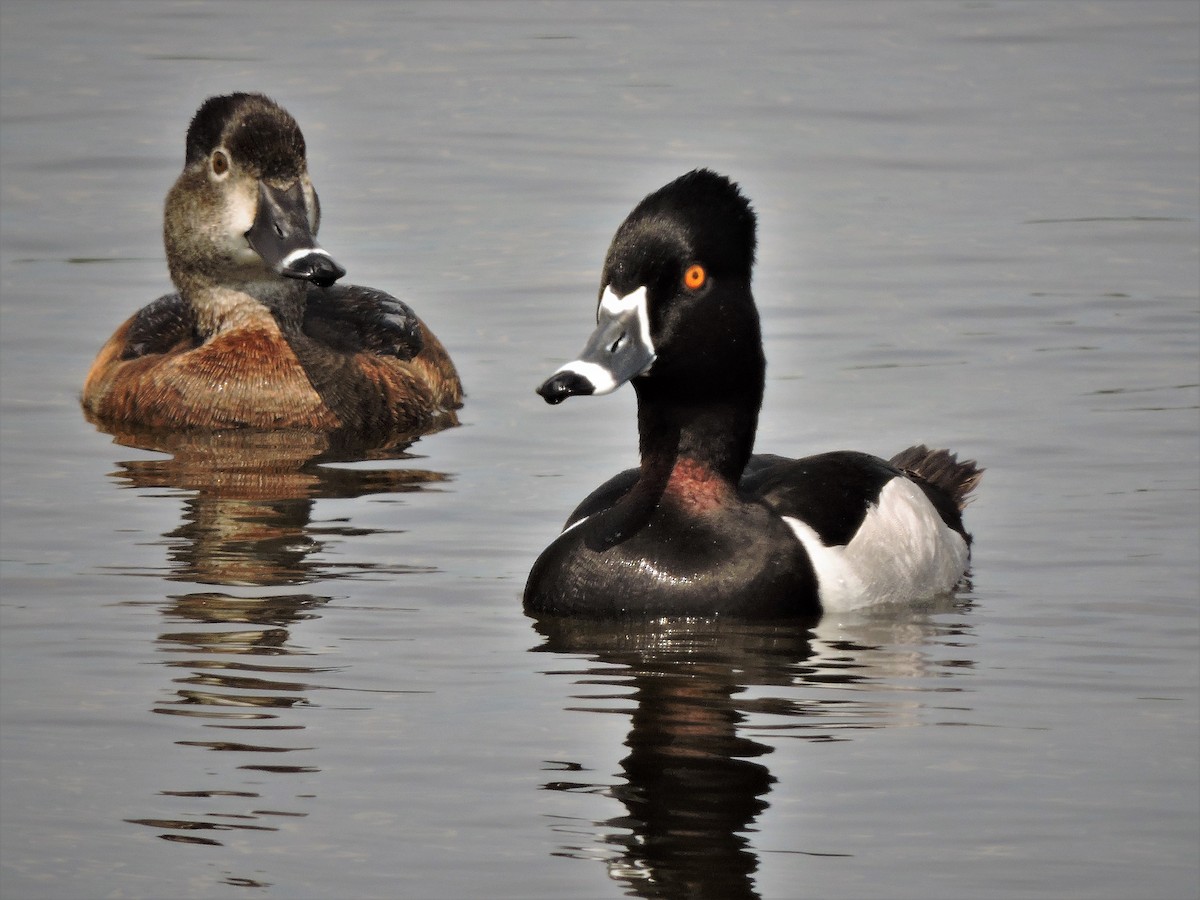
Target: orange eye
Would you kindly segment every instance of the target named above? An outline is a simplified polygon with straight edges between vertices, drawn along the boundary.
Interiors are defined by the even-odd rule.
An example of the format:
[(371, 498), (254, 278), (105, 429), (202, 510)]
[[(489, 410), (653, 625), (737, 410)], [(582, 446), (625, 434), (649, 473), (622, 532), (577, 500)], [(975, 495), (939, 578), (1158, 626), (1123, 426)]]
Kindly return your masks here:
[(211, 167), (214, 174), (222, 175), (229, 170), (229, 160), (226, 154), (222, 150), (217, 150), (213, 152), (211, 159)]
[(705, 284), (707, 279), (707, 273), (703, 266), (697, 264), (693, 264), (686, 269), (683, 278), (683, 282), (686, 287), (691, 290), (697, 290)]

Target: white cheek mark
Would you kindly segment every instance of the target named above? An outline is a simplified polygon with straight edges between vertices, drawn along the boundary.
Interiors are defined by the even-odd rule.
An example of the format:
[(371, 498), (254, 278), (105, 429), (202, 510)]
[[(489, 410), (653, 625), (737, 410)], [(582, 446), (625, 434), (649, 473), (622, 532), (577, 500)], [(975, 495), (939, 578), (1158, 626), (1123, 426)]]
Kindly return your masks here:
[(230, 255), (242, 264), (249, 265), (262, 262), (260, 256), (252, 249), (246, 236), (253, 226), (257, 212), (257, 198), (249, 198), (236, 193), (226, 194), (228, 199), (223, 220), (223, 228), (224, 232), (221, 236)]
[(963, 538), (944, 523), (921, 489), (906, 478), (896, 477), (883, 487), (877, 503), (868, 510), (865, 520), (848, 545), (826, 547), (810, 526), (794, 517), (783, 517), (807, 552), (817, 575), (821, 604), (825, 611), (847, 611), (885, 603), (923, 600), (953, 590), (963, 576), (969, 560), (969, 550)]
[(598, 364), (581, 360), (576, 360), (562, 366), (552, 374), (556, 375), (565, 372), (571, 372), (584, 378), (594, 387), (593, 395), (603, 395), (614, 392), (619, 385), (609, 370)]
[(257, 214), (257, 196), (248, 196), (240, 192), (228, 194), (229, 200), (226, 207), (225, 222), (228, 231), (241, 237), (252, 228)]

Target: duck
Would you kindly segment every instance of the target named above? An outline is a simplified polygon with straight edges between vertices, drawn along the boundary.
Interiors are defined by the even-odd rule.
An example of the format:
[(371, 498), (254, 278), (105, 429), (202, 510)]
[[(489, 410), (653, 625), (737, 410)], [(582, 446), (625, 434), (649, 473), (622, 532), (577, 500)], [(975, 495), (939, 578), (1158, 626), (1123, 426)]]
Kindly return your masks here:
[(724, 616), (742, 619), (799, 619), (935, 598), (952, 593), (967, 576), (972, 538), (963, 525), (962, 509), (984, 470), (948, 451), (913, 445), (886, 460), (864, 452), (843, 449), (800, 458), (752, 453), (766, 380), (760, 320), (751, 289), (758, 226), (755, 213), (737, 183), (709, 169), (695, 169), (644, 197), (617, 229), (603, 265), (594, 330), (577, 358), (556, 369), (536, 390), (551, 405), (575, 396), (605, 395), (629, 381), (636, 394), (640, 465), (611, 477), (582, 501), (530, 569), (523, 595), (524, 610), (532, 616), (608, 620)]
[(206, 99), (186, 129), (184, 168), (165, 198), (163, 233), (168, 269), (176, 291), (147, 304), (125, 321), (101, 348), (85, 378), (80, 401), (88, 418), (109, 429), (298, 429), (375, 438), (451, 425), (464, 393), (456, 368), (442, 343), (407, 304), (376, 288), (335, 284), (347, 271), (316, 241), (321, 207), (308, 171), (305, 139), (294, 117), (262, 93), (238, 92)]

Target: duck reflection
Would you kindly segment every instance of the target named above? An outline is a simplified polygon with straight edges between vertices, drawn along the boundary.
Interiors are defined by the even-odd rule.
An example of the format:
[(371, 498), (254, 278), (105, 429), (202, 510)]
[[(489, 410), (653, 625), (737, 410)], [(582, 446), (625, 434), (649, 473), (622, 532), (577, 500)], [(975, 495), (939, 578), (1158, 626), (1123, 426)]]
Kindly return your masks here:
[[(632, 718), (626, 745), (630, 751), (621, 764), (625, 781), (610, 791), (627, 809), (627, 816), (601, 824), (605, 842), (617, 845), (619, 852), (608, 860), (610, 875), (627, 885), (633, 895), (648, 898), (720, 898), (726, 900), (757, 897), (752, 879), (759, 863), (746, 835), (767, 804), (765, 798), (774, 780), (766, 766), (753, 760), (770, 752), (769, 746), (738, 735), (747, 713), (734, 699), (750, 685), (789, 684), (810, 653), (808, 622), (759, 625), (699, 620), (654, 623), (635, 627), (561, 619), (540, 619), (535, 626), (545, 639), (540, 651), (587, 654), (606, 667), (588, 672), (588, 677), (631, 686)], [(552, 781), (546, 789), (573, 789), (578, 786)], [(567, 847), (567, 855), (589, 855), (584, 847)]]
[[(332, 465), (370, 461), (403, 463), (416, 457), (408, 451), (416, 436), (376, 447), (342, 441), (324, 433), (232, 431), (117, 434), (118, 444), (167, 453), (168, 457), (120, 461), (113, 477), (122, 485), (148, 491), (165, 488), (170, 499), (182, 499), (183, 524), (167, 533), (168, 581), (271, 590), (266, 596), (244, 596), (222, 590), (180, 592), (155, 605), (172, 625), (155, 642), (173, 673), (171, 691), (151, 712), (217, 731), (180, 734), (176, 746), (221, 753), (235, 768), (213, 786), (214, 771), (209, 765), (159, 796), (171, 799), (159, 815), (125, 821), (157, 829), (165, 841), (220, 846), (223, 831), (278, 831), (281, 817), (302, 817), (313, 796), (309, 779), (321, 771), (313, 758), (315, 748), (303, 739), (305, 708), (317, 706), (311, 696), (329, 687), (320, 682), (329, 669), (311, 664), (315, 653), (294, 639), (295, 626), (320, 616), (333, 597), (312, 592), (280, 593), (279, 587), (347, 577), (375, 568), (369, 563), (336, 567), (318, 560), (320, 549), (331, 536), (348, 537), (372, 533), (344, 522), (312, 524), (316, 501), (418, 491), (447, 480), (445, 473), (398, 465), (361, 467)], [(232, 878), (230, 884), (264, 886), (253, 879)]]
[[(693, 619), (614, 624), (544, 617), (534, 623), (544, 640), (536, 651), (589, 657), (585, 670), (570, 671), (577, 684), (604, 691), (588, 700), (620, 698), (620, 706), (585, 705), (587, 711), (629, 713), (628, 754), (621, 763), (623, 781), (613, 786), (555, 779), (544, 789), (609, 794), (625, 806), (625, 815), (584, 827), (606, 850), (576, 842), (562, 845), (560, 855), (605, 860), (611, 877), (624, 884), (631, 897), (756, 900), (755, 874), (760, 861), (750, 839), (775, 779), (761, 759), (773, 749), (745, 734), (766, 732), (818, 741), (845, 740), (851, 730), (910, 723), (913, 715), (909, 677), (924, 678), (932, 667), (963, 665), (954, 659), (931, 663), (919, 646), (935, 639), (951, 645), (961, 640), (962, 625), (931, 620), (866, 622), (850, 631), (812, 620), (765, 624)], [(577, 762), (552, 761), (547, 768), (558, 771), (584, 772)], [(787, 715), (786, 724), (763, 726), (763, 718)], [(954, 689), (941, 682), (938, 693)]]
[(343, 468), (332, 465), (370, 461), (405, 461), (415, 458), (408, 451), (415, 438), (372, 447), (324, 434), (305, 432), (265, 432), (244, 430), (225, 432), (128, 433), (116, 435), (119, 444), (170, 454), (164, 458), (121, 461), (113, 477), (127, 486), (143, 489), (165, 488), (183, 492), (184, 515), (181, 527), (166, 534), (171, 570), (168, 579), (226, 585), (300, 585), (326, 573), (326, 568), (311, 559), (323, 545), (322, 538), (363, 533), (343, 526), (312, 527), (313, 501), (415, 491), (448, 478), (445, 474), (417, 468)]
[[(167, 614), (203, 623), (253, 625), (257, 628), (228, 631), (173, 632), (159, 635), (159, 647), (167, 653), (187, 655), (167, 662), (168, 667), (192, 669), (193, 675), (173, 679), (181, 688), (174, 703), (160, 703), (153, 712), (170, 715), (194, 716), (212, 720), (212, 727), (261, 731), (288, 730), (302, 727), (272, 724), (278, 710), (309, 704), (305, 693), (316, 686), (306, 680), (320, 670), (311, 666), (270, 664), (264, 661), (222, 659), (229, 655), (256, 657), (285, 655), (296, 650), (288, 646), (287, 624), (316, 616), (311, 610), (326, 604), (330, 598), (303, 594), (247, 599), (212, 593), (175, 596)], [(283, 754), (298, 748), (271, 746), (250, 746), (242, 741), (178, 741), (182, 745), (221, 749), (240, 749)], [(244, 769), (312, 771), (311, 767), (246, 765)]]
[[(292, 761), (292, 753), (304, 757), (314, 749), (292, 736), (306, 727), (298, 721), (284, 720), (292, 708), (310, 706), (309, 692), (322, 686), (313, 681), (326, 669), (299, 662), (274, 662), (279, 657), (303, 657), (307, 651), (291, 643), (289, 625), (312, 617), (332, 598), (306, 594), (243, 598), (215, 592), (171, 596), (163, 612), (170, 619), (198, 623), (203, 629), (169, 631), (158, 636), (158, 649), (169, 655), (166, 666), (188, 671), (173, 680), (174, 696), (155, 705), (152, 713), (193, 718), (205, 728), (220, 729), (218, 734), (174, 741), (177, 746), (230, 753), (240, 761), (230, 787), (162, 790), (159, 796), (178, 798), (182, 813), (125, 820), (157, 829), (165, 841), (220, 846), (223, 842), (214, 835), (230, 831), (276, 831), (278, 817), (304, 817), (304, 810), (285, 808), (305, 799), (284, 787), (254, 778), (253, 773), (308, 774), (321, 771), (309, 761)], [(273, 789), (282, 789), (285, 800), (266, 801)], [(208, 770), (203, 777), (209, 780), (214, 773)]]

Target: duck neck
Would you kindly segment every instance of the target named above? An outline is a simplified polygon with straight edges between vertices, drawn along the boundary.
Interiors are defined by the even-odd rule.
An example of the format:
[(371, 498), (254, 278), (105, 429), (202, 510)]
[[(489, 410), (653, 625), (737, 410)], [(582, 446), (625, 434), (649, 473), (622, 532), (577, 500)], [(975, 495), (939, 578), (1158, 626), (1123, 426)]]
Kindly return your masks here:
[(198, 330), (202, 336), (209, 337), (228, 331), (257, 327), (280, 331), (286, 334), (299, 333), (303, 322), (307, 286), (304, 282), (280, 279), (276, 281), (238, 284), (219, 284), (197, 279), (177, 285), (194, 310)]
[(665, 494), (700, 506), (719, 501), (735, 490), (752, 451), (763, 390), (763, 375), (761, 368), (741, 379), (691, 384), (685, 393), (678, 386), (656, 380), (653, 376), (635, 380), (638, 402), (639, 444), (641, 462), (640, 487), (656, 498)]

